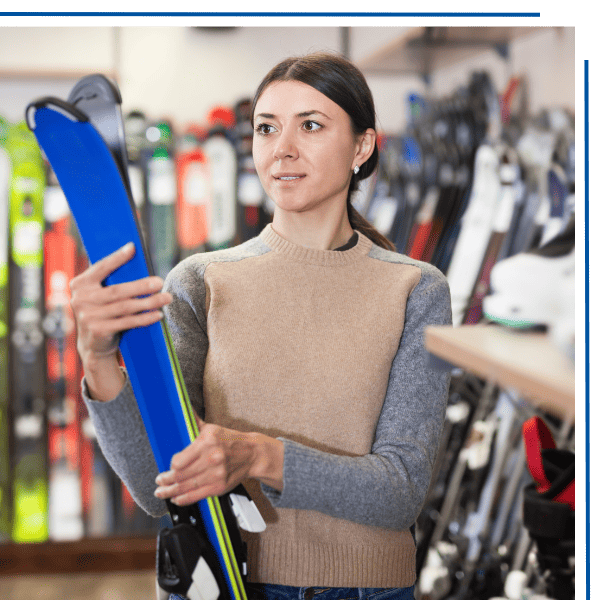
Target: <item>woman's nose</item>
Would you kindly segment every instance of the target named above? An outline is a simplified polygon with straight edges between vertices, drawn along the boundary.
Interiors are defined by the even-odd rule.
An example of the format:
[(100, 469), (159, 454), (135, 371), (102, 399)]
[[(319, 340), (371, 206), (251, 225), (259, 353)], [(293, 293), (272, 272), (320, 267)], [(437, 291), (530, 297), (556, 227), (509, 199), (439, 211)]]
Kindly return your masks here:
[(298, 151), (296, 141), (291, 133), (282, 133), (279, 137), (274, 152), (274, 157), (279, 160), (285, 158), (296, 158), (298, 155)]

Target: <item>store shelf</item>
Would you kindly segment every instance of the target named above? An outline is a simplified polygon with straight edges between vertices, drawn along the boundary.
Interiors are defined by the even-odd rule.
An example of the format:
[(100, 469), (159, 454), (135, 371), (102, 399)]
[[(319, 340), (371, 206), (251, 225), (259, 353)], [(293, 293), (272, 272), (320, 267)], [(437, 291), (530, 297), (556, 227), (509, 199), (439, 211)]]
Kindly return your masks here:
[(428, 351), (448, 362), (471, 372), (502, 387), (514, 389), (532, 404), (566, 420), (573, 421), (575, 398), (575, 377), (573, 363), (556, 348), (545, 334), (513, 331), (492, 325), (469, 325), (460, 327), (444, 326), (429, 327), (425, 334), (425, 345)]
[(360, 70), (371, 75), (385, 75), (416, 74), (427, 77), (434, 71), (449, 66), (490, 48), (494, 49), (503, 57), (508, 56), (508, 45), (515, 39), (545, 30), (544, 28), (528, 27), (422, 27), (412, 28), (395, 40), (359, 63)]
[(0, 545), (0, 576), (13, 575), (35, 574), (134, 571), (147, 570), (155, 568), (156, 537), (109, 537), (105, 538), (93, 538), (70, 542), (50, 542), (30, 544), (12, 544)]
[(0, 68), (0, 80), (37, 80), (41, 79), (60, 80), (77, 80), (88, 75), (101, 72), (106, 76), (114, 80), (118, 79), (116, 74), (113, 70), (93, 69), (89, 70), (79, 69), (62, 70), (44, 69), (4, 69)]

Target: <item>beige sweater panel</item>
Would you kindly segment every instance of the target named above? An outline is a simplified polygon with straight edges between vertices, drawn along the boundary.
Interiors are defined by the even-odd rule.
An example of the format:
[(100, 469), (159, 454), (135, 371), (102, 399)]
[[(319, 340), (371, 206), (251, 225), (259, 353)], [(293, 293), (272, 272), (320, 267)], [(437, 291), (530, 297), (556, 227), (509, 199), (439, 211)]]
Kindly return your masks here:
[[(289, 244), (268, 228), (263, 232), (264, 240), (274, 251), (237, 262), (211, 263), (205, 271), (207, 329), (210, 343), (205, 365), (204, 394), (207, 421), (244, 431), (259, 431), (274, 437), (283, 437), (323, 451), (349, 456), (369, 454), (387, 386), (390, 369), (402, 335), (406, 300), (420, 279), (420, 268), (374, 260), (367, 255), (373, 243), (361, 234), (357, 246), (343, 252), (310, 250)], [(354, 523), (313, 511), (273, 508), (254, 482), (246, 482), (269, 527), (261, 536), (248, 535), (250, 580), (288, 585), (315, 585), (369, 587), (402, 587), (414, 584), (414, 542), (409, 531), (399, 532)]]

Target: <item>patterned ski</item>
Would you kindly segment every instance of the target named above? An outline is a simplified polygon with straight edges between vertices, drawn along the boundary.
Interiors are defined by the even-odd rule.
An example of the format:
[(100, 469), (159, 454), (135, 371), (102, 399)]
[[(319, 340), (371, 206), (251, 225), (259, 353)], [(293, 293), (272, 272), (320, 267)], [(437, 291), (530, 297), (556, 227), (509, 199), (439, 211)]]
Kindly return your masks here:
[(43, 204), (45, 178), (41, 155), (33, 137), (23, 122), (10, 129), (7, 145), (13, 164), (10, 193), (10, 213), (9, 217), (11, 266), (10, 272), (11, 356), (11, 393), (13, 424), (13, 510), (12, 539), (17, 542), (44, 542), (48, 536), (47, 439), (46, 430), (44, 337), (42, 327), (44, 308), (43, 285), (43, 235), (44, 227)]
[(236, 106), (236, 129), (237, 177), (238, 229), (239, 242), (243, 242), (254, 237), (259, 234), (263, 227), (264, 215), (265, 194), (257, 173), (252, 155), (252, 148), (253, 130), (250, 118), (251, 101), (242, 99)]
[(69, 283), (75, 275), (76, 257), (76, 242), (70, 234), (70, 219), (68, 206), (64, 200), (65, 212), (60, 206), (52, 207), (52, 203), (61, 204), (61, 190), (54, 185), (47, 187), (45, 198), (45, 211), (48, 227), (44, 236), (46, 313), (43, 325), (47, 336), (48, 406), (49, 482), (49, 537), (54, 540), (69, 540), (83, 538), (84, 532), (80, 486), (79, 459), (80, 431), (77, 416), (77, 398), (79, 394), (76, 365), (77, 358), (75, 326), (70, 305), (70, 290)]
[(212, 195), (210, 215), (210, 228), (208, 240), (209, 247), (214, 250), (232, 246), (235, 236), (236, 209), (237, 159), (234, 146), (227, 134), (235, 127), (235, 112), (224, 108), (212, 110), (209, 116), (210, 127), (208, 139), (203, 143), (203, 149), (209, 160)]
[(177, 246), (176, 211), (177, 190), (176, 169), (172, 149), (172, 134), (170, 125), (166, 122), (160, 122), (148, 128), (146, 135), (154, 145), (151, 155), (146, 164), (146, 181), (150, 256), (157, 274), (164, 279), (176, 262)]
[(211, 198), (210, 175), (210, 166), (207, 156), (198, 145), (185, 149), (177, 155), (176, 161), (177, 183), (177, 203), (176, 208), (177, 236), (180, 253), (180, 257), (184, 258), (198, 252), (202, 251), (207, 242), (210, 228), (210, 210)]
[(145, 135), (147, 127), (147, 121), (145, 115), (140, 111), (135, 110), (128, 113), (125, 118), (124, 122), (127, 158), (128, 162), (128, 177), (130, 184), (132, 196), (137, 210), (138, 218), (142, 227), (142, 234), (146, 236), (144, 228), (146, 222), (147, 202), (144, 169), (143, 164), (147, 142)]
[(490, 277), (491, 271), (499, 256), (509, 228), (515, 208), (516, 200), (516, 183), (519, 175), (518, 166), (514, 163), (501, 164), (499, 176), (501, 182), (500, 191), (500, 196), (492, 230), (475, 285), (463, 320), (464, 324), (473, 324), (478, 323), (482, 315), (482, 306), (483, 298), (489, 293)]
[(488, 144), (481, 144), (476, 153), (474, 179), (469, 203), (463, 218), (460, 232), (449, 267), (447, 275), (451, 291), (453, 320), (456, 325), (462, 323), (473, 290), (479, 273), (492, 231), (493, 224), (500, 197), (499, 158), (497, 150)]
[(4, 147), (8, 130), (8, 122), (0, 117), (0, 543), (10, 540), (12, 504), (11, 499), (10, 457), (9, 392), (9, 330), (8, 307), (8, 223), (9, 219), (8, 196), (11, 171), (10, 159)]

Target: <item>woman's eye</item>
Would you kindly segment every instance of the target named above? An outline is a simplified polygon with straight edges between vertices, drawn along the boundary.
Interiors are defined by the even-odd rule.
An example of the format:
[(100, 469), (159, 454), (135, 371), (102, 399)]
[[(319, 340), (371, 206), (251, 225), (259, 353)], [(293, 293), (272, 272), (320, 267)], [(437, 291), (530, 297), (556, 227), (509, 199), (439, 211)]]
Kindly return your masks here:
[(311, 132), (316, 131), (322, 128), (322, 125), (314, 121), (305, 121), (302, 126), (306, 131)]
[(255, 130), (258, 134), (262, 135), (266, 135), (273, 132), (274, 128), (273, 126), (268, 124), (263, 123), (259, 123), (255, 128)]

